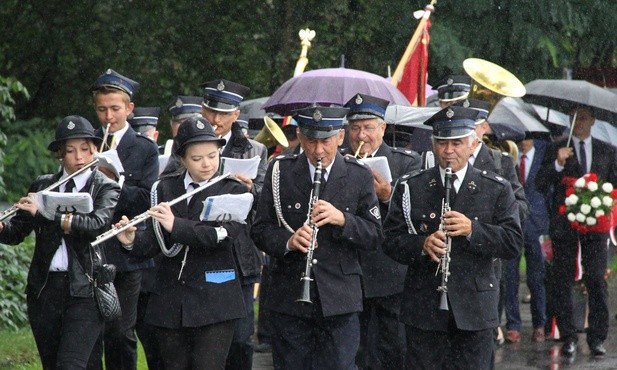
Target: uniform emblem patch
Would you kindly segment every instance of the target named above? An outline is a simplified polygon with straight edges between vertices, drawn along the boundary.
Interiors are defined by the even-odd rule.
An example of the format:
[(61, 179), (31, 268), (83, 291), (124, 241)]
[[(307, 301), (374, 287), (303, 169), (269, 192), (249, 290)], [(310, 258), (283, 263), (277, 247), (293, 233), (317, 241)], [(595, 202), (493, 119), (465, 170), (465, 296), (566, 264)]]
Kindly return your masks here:
[(368, 211), (377, 219), (381, 219), (381, 217), (379, 209), (377, 206), (375, 206)]

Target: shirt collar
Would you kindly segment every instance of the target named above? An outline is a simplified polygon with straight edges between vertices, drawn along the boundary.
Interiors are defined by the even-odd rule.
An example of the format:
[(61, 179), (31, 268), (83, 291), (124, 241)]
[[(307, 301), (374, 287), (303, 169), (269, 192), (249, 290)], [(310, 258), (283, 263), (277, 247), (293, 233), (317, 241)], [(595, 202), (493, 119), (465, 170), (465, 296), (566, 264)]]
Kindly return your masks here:
[(197, 182), (193, 180), (188, 171), (185, 172), (184, 181), (184, 187), (187, 191), (187, 192), (192, 190), (194, 189), (189, 189), (189, 187), (192, 183), (196, 183), (200, 186), (201, 186), (207, 183), (210, 180), (206, 180), (201, 182)]
[(123, 137), (126, 133), (130, 127), (130, 126), (127, 122), (123, 128), (113, 133), (109, 133), (113, 135), (114, 139), (113, 138), (115, 147), (114, 149), (117, 148)]
[[(78, 175), (72, 178), (75, 184), (75, 188), (74, 188), (77, 192), (84, 188), (87, 182), (92, 174), (92, 169), (85, 171)], [(65, 169), (64, 171), (63, 169), (63, 173), (60, 179), (61, 181), (69, 176)], [(66, 186), (66, 183), (65, 183), (62, 190), (64, 190)]]

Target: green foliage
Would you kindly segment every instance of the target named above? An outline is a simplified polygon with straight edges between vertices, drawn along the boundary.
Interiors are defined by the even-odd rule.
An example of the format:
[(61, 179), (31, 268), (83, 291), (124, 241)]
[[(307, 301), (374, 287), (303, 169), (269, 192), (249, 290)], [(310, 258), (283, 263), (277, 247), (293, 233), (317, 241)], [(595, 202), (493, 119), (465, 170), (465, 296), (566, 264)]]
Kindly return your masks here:
[(40, 119), (33, 119), (29, 121), (18, 121), (11, 125), (2, 128), (10, 139), (6, 146), (4, 162), (6, 183), (6, 195), (5, 200), (13, 202), (26, 195), (30, 184), (39, 175), (56, 172), (59, 166), (58, 162), (47, 149), (47, 145), (53, 140), (54, 133), (50, 127), (56, 123), (44, 121)]
[(27, 273), (34, 248), (34, 238), (31, 236), (24, 240), (24, 242), (15, 246), (11, 246), (0, 244), (0, 328), (11, 329), (17, 329), (23, 327), (27, 322), (25, 292)]

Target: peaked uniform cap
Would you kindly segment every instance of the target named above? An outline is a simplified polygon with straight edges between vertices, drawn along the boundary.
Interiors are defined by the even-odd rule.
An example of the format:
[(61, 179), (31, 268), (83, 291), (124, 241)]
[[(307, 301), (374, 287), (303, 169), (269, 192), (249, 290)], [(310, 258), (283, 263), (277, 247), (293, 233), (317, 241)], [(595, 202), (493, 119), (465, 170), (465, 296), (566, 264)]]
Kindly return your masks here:
[(389, 105), (389, 101), (376, 97), (364, 94), (358, 93), (348, 101), (344, 106), (350, 109), (347, 115), (347, 121), (357, 120), (379, 118), (383, 119), (388, 105)]

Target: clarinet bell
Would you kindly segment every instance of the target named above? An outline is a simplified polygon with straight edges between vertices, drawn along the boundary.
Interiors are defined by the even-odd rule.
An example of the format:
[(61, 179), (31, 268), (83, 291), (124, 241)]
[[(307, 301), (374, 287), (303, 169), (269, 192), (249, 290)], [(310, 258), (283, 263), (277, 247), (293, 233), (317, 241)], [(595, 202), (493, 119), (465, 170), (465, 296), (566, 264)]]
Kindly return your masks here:
[(300, 302), (312, 304), (313, 303), (310, 298), (310, 283), (311, 279), (307, 277), (303, 277), (302, 279), (303, 283), (303, 287), (302, 291), (301, 296), (300, 298), (296, 300), (296, 302)]
[(449, 309), (447, 297), (447, 292), (446, 294), (445, 292), (441, 294), (440, 303), (440, 310), (448, 311)]

